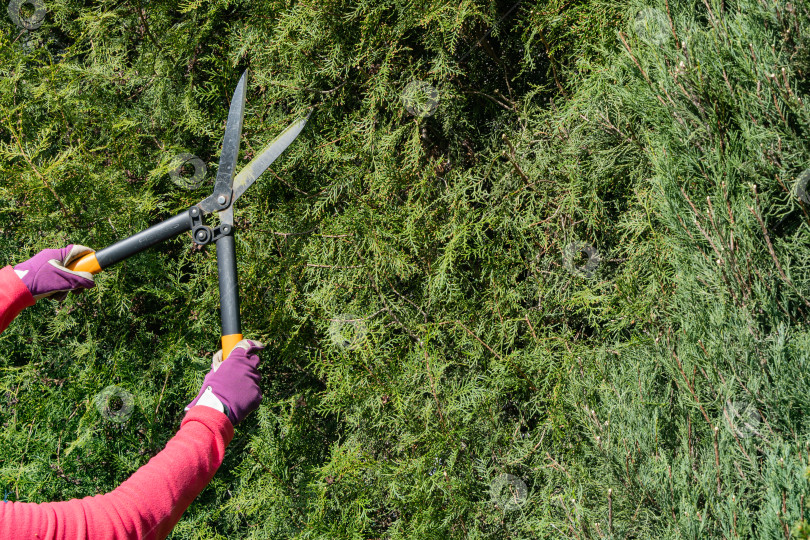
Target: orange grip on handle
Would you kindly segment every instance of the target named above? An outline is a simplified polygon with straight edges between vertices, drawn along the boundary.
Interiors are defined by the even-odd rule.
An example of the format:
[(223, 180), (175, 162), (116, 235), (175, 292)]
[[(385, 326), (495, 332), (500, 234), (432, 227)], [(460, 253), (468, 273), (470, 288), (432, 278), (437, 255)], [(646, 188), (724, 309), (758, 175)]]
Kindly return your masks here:
[(237, 343), (243, 339), (243, 334), (231, 334), (229, 335), (222, 336), (222, 340), (223, 360), (227, 359)]
[(72, 262), (66, 266), (69, 270), (76, 271), (81, 271), (88, 272), (95, 275), (101, 272), (102, 270), (94, 253), (89, 253)]

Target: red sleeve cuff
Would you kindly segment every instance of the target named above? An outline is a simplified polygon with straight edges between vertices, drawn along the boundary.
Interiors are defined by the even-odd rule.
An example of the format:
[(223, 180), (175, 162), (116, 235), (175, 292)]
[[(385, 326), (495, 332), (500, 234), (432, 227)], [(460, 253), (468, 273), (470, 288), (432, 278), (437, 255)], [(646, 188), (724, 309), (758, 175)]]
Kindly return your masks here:
[(186, 414), (181, 423), (181, 427), (191, 421), (198, 421), (202, 423), (206, 426), (213, 432), (220, 435), (224, 441), (226, 447), (229, 445), (234, 435), (234, 428), (230, 420), (225, 414), (210, 407), (204, 406), (192, 406)]
[(3, 331), (19, 313), (23, 309), (34, 304), (35, 300), (28, 289), (16, 274), (10, 265), (0, 269), (0, 331)]

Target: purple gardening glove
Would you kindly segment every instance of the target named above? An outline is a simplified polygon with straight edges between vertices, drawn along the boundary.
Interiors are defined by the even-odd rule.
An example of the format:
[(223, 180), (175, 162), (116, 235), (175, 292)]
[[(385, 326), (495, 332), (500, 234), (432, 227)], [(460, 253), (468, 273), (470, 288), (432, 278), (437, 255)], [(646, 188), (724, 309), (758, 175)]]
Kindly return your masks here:
[(206, 376), (197, 397), (185, 408), (186, 412), (195, 405), (206, 405), (220, 410), (226, 414), (234, 426), (240, 423), (247, 415), (258, 407), (262, 398), (259, 382), (261, 377), (258, 371), (259, 358), (257, 352), (265, 347), (260, 342), (243, 339), (237, 343), (228, 358), (223, 362), (223, 353), (221, 349), (213, 356), (212, 369)]
[(30, 259), (13, 267), (15, 272), (36, 300), (47, 297), (62, 301), (70, 290), (95, 287), (93, 276), (90, 272), (72, 271), (65, 268), (69, 263), (94, 250), (84, 246), (71, 244), (61, 249), (48, 249), (41, 251)]

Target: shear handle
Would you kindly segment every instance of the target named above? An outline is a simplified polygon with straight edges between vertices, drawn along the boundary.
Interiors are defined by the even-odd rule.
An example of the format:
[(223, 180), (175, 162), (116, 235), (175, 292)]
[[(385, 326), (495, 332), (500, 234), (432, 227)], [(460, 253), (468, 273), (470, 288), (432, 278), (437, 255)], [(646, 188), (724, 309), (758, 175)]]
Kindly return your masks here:
[(85, 271), (96, 274), (108, 267), (159, 243), (176, 236), (191, 229), (191, 219), (187, 210), (178, 215), (153, 226), (125, 239), (121, 240), (110, 246), (84, 256), (69, 264), (67, 268), (71, 270)]
[(241, 328), (240, 305), (234, 237), (232, 233), (216, 239), (220, 299), (223, 359), (227, 359), (236, 344), (243, 339)]

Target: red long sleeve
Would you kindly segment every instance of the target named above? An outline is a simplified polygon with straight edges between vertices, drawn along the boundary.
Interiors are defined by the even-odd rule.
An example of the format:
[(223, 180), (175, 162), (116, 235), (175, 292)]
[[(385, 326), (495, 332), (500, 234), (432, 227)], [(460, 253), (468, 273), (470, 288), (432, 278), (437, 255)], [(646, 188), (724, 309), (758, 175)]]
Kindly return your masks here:
[(36, 302), (27, 288), (15, 273), (11, 265), (0, 269), (0, 332), (6, 329), (13, 319), (26, 307), (31, 306)]
[(210, 407), (196, 405), (187, 413), (177, 434), (171, 439), (163, 450), (138, 470), (115, 490), (107, 494), (62, 502), (37, 504), (12, 502), (0, 503), (0, 540), (27, 538), (58, 540), (104, 539), (109, 540), (162, 539), (168, 535), (192, 501), (210, 481), (223, 460), (225, 449), (233, 437), (233, 427), (225, 415)]
[[(23, 539), (58, 540), (74, 540), (97, 539), (110, 540), (161, 539), (166, 538), (190, 504), (210, 481), (223, 461), (225, 449), (232, 439), (234, 432), (232, 424), (225, 414), (206, 406), (194, 406), (186, 415), (177, 434), (169, 441), (164, 449), (138, 470), (115, 490), (107, 494), (60, 502), (38, 504), (14, 502), (0, 503), (0, 540)], [(0, 269), (0, 332), (4, 330), (22, 309), (34, 304), (34, 298), (10, 266)]]

